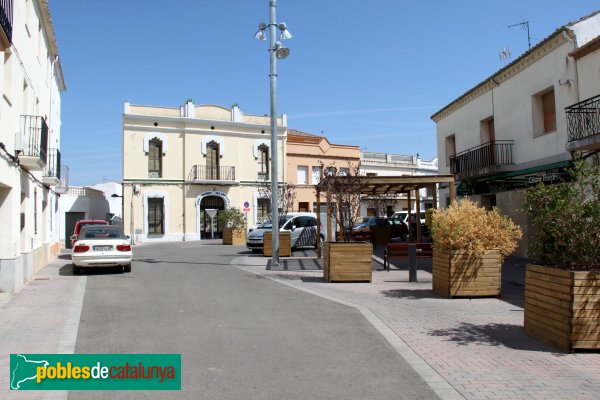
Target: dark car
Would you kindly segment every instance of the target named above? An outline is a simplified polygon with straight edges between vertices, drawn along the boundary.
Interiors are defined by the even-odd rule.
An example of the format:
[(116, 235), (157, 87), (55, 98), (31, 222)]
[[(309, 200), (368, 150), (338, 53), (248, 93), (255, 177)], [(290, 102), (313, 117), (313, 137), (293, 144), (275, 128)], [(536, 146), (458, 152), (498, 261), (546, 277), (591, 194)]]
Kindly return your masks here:
[(352, 228), (350, 236), (352, 241), (370, 241), (372, 232), (375, 227), (380, 226), (389, 226), (390, 224), (386, 218), (378, 217), (359, 217)]
[(408, 238), (408, 226), (399, 218), (388, 218), (388, 221), (391, 226), (391, 238), (399, 238), (404, 241)]

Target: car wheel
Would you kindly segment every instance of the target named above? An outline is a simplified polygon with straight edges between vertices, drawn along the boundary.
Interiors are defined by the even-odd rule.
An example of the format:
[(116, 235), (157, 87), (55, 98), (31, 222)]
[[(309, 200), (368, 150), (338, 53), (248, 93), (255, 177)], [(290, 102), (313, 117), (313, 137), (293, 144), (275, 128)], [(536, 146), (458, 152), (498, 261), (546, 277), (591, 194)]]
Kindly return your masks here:
[(407, 239), (407, 234), (405, 233), (403, 233), (400, 238), (401, 238), (402, 241), (406, 241)]
[(81, 269), (80, 267), (73, 264), (73, 273), (74, 275), (78, 275), (81, 274)]
[(131, 271), (131, 263), (128, 264), (123, 267), (123, 272), (130, 273)]

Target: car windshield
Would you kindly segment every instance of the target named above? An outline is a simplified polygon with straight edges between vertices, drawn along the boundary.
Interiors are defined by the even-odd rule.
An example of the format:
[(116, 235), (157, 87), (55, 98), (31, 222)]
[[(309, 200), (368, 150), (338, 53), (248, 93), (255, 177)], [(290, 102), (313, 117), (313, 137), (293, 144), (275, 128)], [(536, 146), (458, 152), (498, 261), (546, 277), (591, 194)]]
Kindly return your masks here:
[(83, 228), (80, 233), (79, 238), (82, 239), (124, 239), (126, 238), (122, 231), (119, 227), (111, 226), (96, 226), (90, 225)]
[[(264, 222), (257, 227), (257, 229), (272, 229), (272, 223), (270, 220)], [(284, 224), (292, 218), (286, 217), (283, 218), (279, 218), (279, 225), (280, 229)]]
[(355, 225), (364, 224), (365, 224), (369, 221), (370, 217), (358, 217), (355, 222)]

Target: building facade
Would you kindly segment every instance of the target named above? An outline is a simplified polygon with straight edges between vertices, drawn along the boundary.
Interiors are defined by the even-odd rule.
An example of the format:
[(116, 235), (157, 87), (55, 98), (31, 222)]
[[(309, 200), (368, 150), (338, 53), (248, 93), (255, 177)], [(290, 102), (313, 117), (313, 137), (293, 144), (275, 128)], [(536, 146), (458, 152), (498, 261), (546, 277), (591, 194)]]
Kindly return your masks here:
[[(61, 228), (60, 235), (60, 239), (66, 249), (71, 249), (71, 244), (70, 237), (74, 232), (76, 222), (83, 219), (106, 220), (110, 212), (110, 205), (105, 193), (103, 191), (89, 187), (84, 187), (70, 186), (65, 193), (61, 195), (60, 204), (60, 224)], [(115, 200), (121, 201), (121, 198)]]
[[(418, 156), (372, 152), (362, 152), (360, 155), (360, 170), (363, 175), (372, 177), (377, 176), (401, 176), (434, 175), (438, 174), (438, 159), (434, 158), (429, 161), (424, 161)], [(408, 210), (408, 198), (406, 194), (384, 196), (381, 198), (371, 198), (367, 197), (362, 201), (360, 215), (369, 216), (389, 216), (396, 211)], [(430, 208), (434, 208), (434, 194), (431, 189), (420, 189), (419, 193), (421, 213)], [(416, 211), (415, 199), (411, 199), (412, 212)]]
[[(550, 183), (559, 181), (576, 156), (593, 156), (597, 152), (598, 116), (598, 100), (600, 76), (597, 39), (600, 32), (600, 13), (596, 12), (562, 27), (518, 58), (434, 114), (432, 118), (436, 123), (440, 173), (455, 174), (458, 196), (467, 196), (487, 207), (496, 206), (518, 223), (524, 231), (524, 237), (516, 253), (526, 256), (529, 236), (533, 231), (526, 214), (522, 211), (525, 188), (540, 182)], [(449, 195), (447, 187), (440, 194), (442, 205), (447, 206)]]
[(56, 255), (60, 249), (59, 188), (63, 186), (60, 149), (61, 103), (60, 93), (66, 89), (63, 76), (53, 27), (47, 0), (14, 1), (4, 0), (0, 2), (0, 49), (2, 56), (0, 67), (0, 89), (3, 95), (0, 101), (0, 222), (3, 232), (0, 242), (0, 292), (16, 292)]
[[(259, 187), (270, 181), (271, 141), (270, 118), (266, 116), (244, 115), (236, 104), (230, 108), (212, 105), (196, 105), (189, 99), (182, 107), (162, 107), (125, 104), (123, 118), (123, 223), (125, 231), (133, 235), (134, 242), (149, 241), (166, 241), (199, 240), (221, 237), (223, 227), (218, 219), (219, 211), (233, 206), (247, 211), (249, 227), (253, 225), (262, 218), (263, 207), (268, 203), (261, 195)], [(286, 175), (284, 160), (286, 132), (286, 116), (277, 117), (278, 182), (282, 184)]]
[(332, 144), (324, 137), (289, 129), (287, 137), (286, 154), (287, 172), (287, 181), (295, 187), (296, 195), (292, 211), (309, 212), (316, 212), (316, 194), (314, 186), (319, 183), (322, 173), (322, 166), (351, 169), (359, 166), (360, 158), (360, 151), (358, 146)]

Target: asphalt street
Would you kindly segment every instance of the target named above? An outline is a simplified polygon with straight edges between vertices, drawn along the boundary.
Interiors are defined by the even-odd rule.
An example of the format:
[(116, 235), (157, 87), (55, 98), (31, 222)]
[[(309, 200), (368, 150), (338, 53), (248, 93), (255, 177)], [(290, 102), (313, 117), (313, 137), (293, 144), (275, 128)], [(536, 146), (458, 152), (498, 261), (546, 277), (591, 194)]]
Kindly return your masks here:
[(132, 273), (117, 273), (113, 271), (93, 270), (87, 273), (87, 282), (75, 353), (180, 353), (182, 357), (182, 392), (113, 392), (71, 391), (68, 399), (398, 399), (434, 399), (439, 398), (358, 310), (307, 293), (233, 267), (229, 262), (248, 253), (242, 246), (203, 245), (199, 241), (135, 246)]

